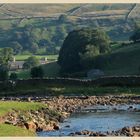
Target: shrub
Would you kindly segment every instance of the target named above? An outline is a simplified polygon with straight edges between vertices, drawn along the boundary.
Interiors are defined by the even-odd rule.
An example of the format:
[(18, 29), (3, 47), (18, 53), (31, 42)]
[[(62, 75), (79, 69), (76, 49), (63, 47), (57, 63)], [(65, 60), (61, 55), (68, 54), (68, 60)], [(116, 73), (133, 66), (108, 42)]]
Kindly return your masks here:
[(33, 67), (35, 67), (39, 65), (39, 60), (34, 56), (32, 56), (28, 58), (23, 65), (24, 70), (25, 69), (29, 69)]
[(18, 77), (16, 73), (11, 73), (10, 76), (10, 80), (14, 80), (13, 81), (17, 80)]
[(30, 73), (32, 78), (43, 78), (44, 76), (44, 72), (41, 66), (37, 66), (39, 67), (35, 67), (31, 68), (31, 73)]

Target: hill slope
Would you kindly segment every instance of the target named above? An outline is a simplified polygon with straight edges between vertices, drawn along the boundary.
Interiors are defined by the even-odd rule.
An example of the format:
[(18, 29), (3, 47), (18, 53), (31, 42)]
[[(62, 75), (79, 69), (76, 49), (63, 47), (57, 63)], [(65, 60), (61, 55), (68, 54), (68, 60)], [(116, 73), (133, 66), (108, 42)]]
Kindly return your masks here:
[[(0, 7), (0, 48), (5, 47), (11, 47), (11, 42), (15, 41), (19, 43), (23, 47), (23, 51), (28, 51), (33, 52), (37, 47), (37, 54), (57, 54), (65, 38), (70, 31), (80, 28), (85, 27), (89, 27), (93, 28), (100, 27), (104, 29), (108, 34), (112, 40), (117, 41), (121, 41), (128, 40), (129, 37), (133, 32), (135, 26), (135, 22), (140, 23), (140, 4), (1, 4)], [(66, 19), (59, 19), (61, 15), (66, 15)], [(27, 38), (25, 43), (24, 38)], [(35, 49), (32, 48), (35, 46)]]
[[(110, 13), (112, 16), (112, 12), (110, 11), (114, 11), (114, 15), (116, 16), (119, 15), (124, 15), (131, 11), (134, 5), (135, 4), (1, 4), (0, 7), (0, 19), (3, 18), (22, 17), (33, 16), (31, 17), (38, 16), (54, 16), (62, 14), (64, 14), (76, 16), (82, 16), (85, 14), (91, 14), (94, 18), (95, 14), (97, 18), (99, 16), (108, 16)], [(136, 7), (134, 11), (133, 17), (135, 17), (139, 15), (139, 4), (137, 4), (137, 9)], [(116, 12), (116, 15), (115, 14)]]
[(105, 72), (105, 74), (110, 75), (129, 75), (133, 74), (131, 75), (139, 74), (140, 72), (139, 70), (140, 66), (139, 59), (140, 61), (140, 43), (136, 43), (138, 44), (132, 44), (125, 46), (122, 48), (118, 49), (112, 53), (108, 55), (105, 56), (105, 59), (109, 62), (104, 65), (102, 65), (102, 68)]

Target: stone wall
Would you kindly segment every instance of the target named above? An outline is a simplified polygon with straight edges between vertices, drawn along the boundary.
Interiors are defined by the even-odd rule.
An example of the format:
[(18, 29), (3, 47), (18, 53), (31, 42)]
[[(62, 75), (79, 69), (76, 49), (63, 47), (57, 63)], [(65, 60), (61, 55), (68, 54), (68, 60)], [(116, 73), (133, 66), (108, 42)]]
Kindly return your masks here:
[(22, 80), (18, 80), (17, 82), (17, 86), (30, 85), (36, 86), (37, 85), (43, 85), (54, 86), (52, 85), (57, 86), (57, 85), (59, 86), (64, 85), (81, 86), (140, 86), (140, 76), (112, 76), (108, 77), (104, 77), (94, 80), (84, 80), (80, 79), (66, 78), (57, 78), (41, 79), (34, 79)]

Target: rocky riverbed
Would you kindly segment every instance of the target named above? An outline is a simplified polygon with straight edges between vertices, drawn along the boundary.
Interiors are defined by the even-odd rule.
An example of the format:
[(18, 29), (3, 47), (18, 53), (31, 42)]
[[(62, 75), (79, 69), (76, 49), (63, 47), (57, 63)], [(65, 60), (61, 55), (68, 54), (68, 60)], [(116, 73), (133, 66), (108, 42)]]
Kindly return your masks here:
[[(35, 96), (30, 97), (24, 96), (26, 97), (6, 97), (0, 98), (0, 100), (4, 101), (8, 100), (15, 101), (20, 101), (37, 102), (41, 102), (48, 105), (51, 108), (57, 110), (61, 112), (67, 112), (71, 113), (73, 112), (80, 111), (81, 107), (87, 106), (102, 105), (104, 106), (109, 105), (114, 106), (120, 104), (126, 105), (133, 104), (140, 104), (140, 96), (129, 96), (123, 95), (119, 96), (113, 96), (109, 95), (111, 96), (57, 96), (59, 97), (54, 96), (50, 96), (34, 97)], [(132, 107), (133, 109), (133, 106)]]
[(63, 121), (67, 116), (69, 114), (65, 113), (66, 114), (57, 111), (55, 110), (51, 110), (48, 108), (43, 108), (35, 111), (33, 110), (26, 111), (14, 110), (14, 109), (12, 110), (0, 119), (0, 123), (3, 123), (20, 127), (26, 129), (36, 132), (45, 131), (59, 130), (59, 123)]
[(130, 127), (123, 127), (122, 129), (114, 131), (108, 132), (108, 131), (103, 133), (101, 132), (90, 131), (88, 130), (78, 131), (74, 133), (70, 133), (69, 136), (105, 136), (103, 137), (110, 136), (127, 136), (131, 137), (129, 136), (134, 137), (139, 137), (140, 135), (140, 125), (136, 126)]
[[(1, 98), (1, 100), (6, 101), (6, 100), (17, 101), (40, 102), (48, 105), (48, 109), (46, 108), (47, 109), (42, 108), (42, 110), (34, 111), (29, 111), (25, 113), (23, 113), (19, 111), (14, 110), (8, 114), (6, 116), (3, 120), (5, 124), (6, 123), (22, 127), (26, 129), (27, 129), (39, 132), (40, 131), (46, 131), (59, 130), (59, 123), (65, 121), (63, 120), (69, 116), (69, 114), (73, 113), (87, 111), (87, 112), (96, 111), (96, 107), (97, 105), (106, 106), (112, 106), (112, 110), (110, 111), (116, 111), (120, 110), (115, 106), (120, 105), (122, 105), (127, 106), (126, 110), (136, 112), (140, 112), (140, 109), (135, 107), (134, 104), (140, 105), (140, 96), (69, 96), (49, 97), (45, 97), (5, 97)], [(137, 126), (125, 127), (121, 129), (112, 131), (110, 132), (103, 132), (105, 133), (86, 130), (78, 131), (68, 134), (71, 136), (81, 135), (92, 136), (140, 136), (140, 125), (138, 124)], [(88, 108), (92, 106), (93, 107), (94, 105), (95, 109)], [(55, 112), (54, 113), (50, 112), (50, 110)]]

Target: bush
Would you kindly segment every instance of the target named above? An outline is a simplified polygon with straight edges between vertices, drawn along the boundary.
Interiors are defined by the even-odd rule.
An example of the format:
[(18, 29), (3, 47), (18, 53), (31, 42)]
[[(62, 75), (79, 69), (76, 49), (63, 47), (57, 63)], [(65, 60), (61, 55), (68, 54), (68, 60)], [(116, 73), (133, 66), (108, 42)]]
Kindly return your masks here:
[(44, 72), (41, 66), (37, 67), (31, 68), (31, 73), (30, 73), (32, 78), (43, 78), (44, 76)]
[(28, 58), (23, 65), (24, 70), (25, 69), (29, 69), (33, 67), (35, 67), (39, 65), (39, 60), (34, 56), (32, 56)]
[(0, 66), (0, 81), (3, 81), (8, 80), (8, 68), (5, 66)]
[(17, 80), (18, 77), (16, 73), (11, 73), (10, 76), (10, 80), (14, 80), (13, 81)]

